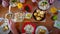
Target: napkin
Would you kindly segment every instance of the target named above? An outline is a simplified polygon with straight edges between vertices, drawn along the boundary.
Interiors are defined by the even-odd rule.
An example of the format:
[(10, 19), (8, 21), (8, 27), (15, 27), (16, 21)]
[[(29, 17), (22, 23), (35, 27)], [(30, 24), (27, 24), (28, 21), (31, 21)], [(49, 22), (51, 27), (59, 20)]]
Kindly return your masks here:
[(56, 20), (54, 24), (54, 28), (55, 27), (59, 29), (60, 29), (60, 21)]
[(10, 29), (4, 32), (3, 29), (3, 27), (7, 25), (7, 23), (3, 23), (0, 27), (0, 34), (8, 34), (10, 31)]

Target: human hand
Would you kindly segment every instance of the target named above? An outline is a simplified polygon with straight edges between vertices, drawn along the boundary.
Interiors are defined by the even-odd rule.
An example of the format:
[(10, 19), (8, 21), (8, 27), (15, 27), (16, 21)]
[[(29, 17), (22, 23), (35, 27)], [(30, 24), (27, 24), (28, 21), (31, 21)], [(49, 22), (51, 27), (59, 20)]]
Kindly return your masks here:
[(9, 28), (13, 34), (18, 34), (17, 30), (13, 21), (11, 20), (9, 20), (8, 24)]

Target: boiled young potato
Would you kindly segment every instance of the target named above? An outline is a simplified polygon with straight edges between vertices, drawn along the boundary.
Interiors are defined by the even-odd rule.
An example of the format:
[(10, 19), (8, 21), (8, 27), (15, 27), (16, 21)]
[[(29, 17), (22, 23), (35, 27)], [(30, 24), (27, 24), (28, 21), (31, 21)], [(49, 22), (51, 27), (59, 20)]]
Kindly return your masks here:
[(45, 34), (46, 32), (47, 31), (43, 29), (39, 29), (38, 32), (40, 34)]
[(43, 18), (45, 16), (42, 14), (39, 16)]
[(36, 20), (41, 20), (43, 18), (39, 17), (36, 17)]
[(40, 11), (40, 14), (44, 14), (45, 12), (44, 11)]
[(9, 29), (7, 25), (3, 27), (3, 31), (7, 31)]
[(39, 16), (41, 16), (40, 12), (38, 15)]
[(34, 13), (34, 16), (37, 16), (37, 13)]
[(41, 11), (39, 9), (35, 11), (38, 13)]

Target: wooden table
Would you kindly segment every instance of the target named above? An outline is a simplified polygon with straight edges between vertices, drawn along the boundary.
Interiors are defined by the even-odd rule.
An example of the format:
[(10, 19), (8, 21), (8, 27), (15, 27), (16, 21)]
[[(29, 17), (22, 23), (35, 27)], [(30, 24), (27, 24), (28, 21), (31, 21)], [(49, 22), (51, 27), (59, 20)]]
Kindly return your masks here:
[[(32, 19), (23, 21), (26, 22), (27, 22), (27, 21), (35, 23), (34, 22), (38, 22), (34, 24), (38, 25), (36, 26), (46, 26), (50, 32), (51, 30), (53, 31), (49, 34), (60, 34), (60, 29), (55, 28), (54, 25), (54, 21), (51, 20), (51, 15), (50, 12), (49, 14), (47, 10), (46, 15), (46, 22), (35, 21), (32, 16)], [(0, 5), (0, 17), (4, 17), (5, 15), (8, 11), (8, 7), (5, 8)], [(37, 7), (37, 3), (35, 3), (35, 4), (30, 1), (26, 0), (28, 1), (25, 2), (31, 4), (33, 8), (32, 13)], [(18, 11), (20, 10), (16, 7), (14, 8), (13, 8), (10, 10), (14, 13), (16, 13), (18, 9)], [(15, 23), (17, 24), (14, 24), (18, 26), (20, 24), (25, 24), (23, 23)], [(21, 25), (20, 25), (21, 28), (23, 26)], [(1, 25), (3, 22), (0, 23), (0, 24)], [(18, 29), (22, 29), (20, 28), (18, 27)], [(35, 8), (35, 9), (34, 10), (34, 8)]]

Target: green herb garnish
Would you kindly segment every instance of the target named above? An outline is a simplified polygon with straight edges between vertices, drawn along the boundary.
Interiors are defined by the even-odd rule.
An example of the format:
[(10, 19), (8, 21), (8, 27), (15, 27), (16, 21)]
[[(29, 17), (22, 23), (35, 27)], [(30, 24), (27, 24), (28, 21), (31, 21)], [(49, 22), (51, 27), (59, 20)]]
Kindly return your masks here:
[(46, 4), (47, 4), (47, 2), (43, 2)]
[(52, 20), (53, 18), (53, 20), (57, 20), (57, 16), (53, 16)]
[(29, 9), (28, 5), (27, 7), (26, 5), (25, 10), (28, 11)]
[(48, 3), (46, 2), (41, 2), (45, 5)]
[(16, 2), (18, 0), (12, 0), (12, 2)]

